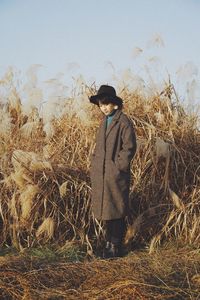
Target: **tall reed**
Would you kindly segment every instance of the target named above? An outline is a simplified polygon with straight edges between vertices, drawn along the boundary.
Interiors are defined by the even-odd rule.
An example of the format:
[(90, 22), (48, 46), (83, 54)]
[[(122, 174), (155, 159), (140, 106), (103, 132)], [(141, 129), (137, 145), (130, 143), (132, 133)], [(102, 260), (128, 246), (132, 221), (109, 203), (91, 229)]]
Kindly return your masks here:
[[(0, 239), (1, 245), (10, 244), (20, 249), (48, 242), (63, 244), (67, 240), (78, 240), (91, 246), (93, 239), (99, 239), (102, 233), (101, 225), (93, 218), (90, 205), (91, 197), (91, 191), (89, 175), (90, 161), (90, 155), (94, 146), (95, 133), (101, 118), (98, 108), (90, 105), (87, 97), (95, 92), (95, 86), (83, 86), (69, 99), (61, 99), (57, 106), (57, 114), (52, 113), (50, 118), (45, 117), (45, 113), (32, 104), (28, 114), (24, 111), (22, 102), (13, 83), (9, 87), (10, 94), (7, 101), (2, 101), (0, 107), (0, 225), (2, 234)], [(126, 243), (136, 242), (149, 243), (151, 251), (164, 240), (175, 239), (197, 245), (200, 241), (200, 234), (198, 229), (200, 224), (200, 167), (199, 163), (200, 143), (200, 133), (198, 127), (198, 117), (187, 113), (178, 99), (173, 85), (169, 83), (164, 90), (150, 97), (146, 97), (137, 91), (133, 92), (126, 88), (122, 89), (121, 96), (124, 100), (124, 109), (133, 121), (136, 130), (138, 149), (131, 168), (130, 218), (128, 220), (129, 226), (125, 239)]]

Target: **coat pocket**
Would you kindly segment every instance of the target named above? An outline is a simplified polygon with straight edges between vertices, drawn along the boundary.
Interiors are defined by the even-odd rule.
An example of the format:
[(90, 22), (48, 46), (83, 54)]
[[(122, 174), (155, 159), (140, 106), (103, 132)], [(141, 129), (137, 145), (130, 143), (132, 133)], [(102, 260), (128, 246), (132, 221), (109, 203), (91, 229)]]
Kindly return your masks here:
[(120, 173), (120, 171), (116, 164), (112, 159), (111, 161), (111, 169), (112, 173), (118, 177)]

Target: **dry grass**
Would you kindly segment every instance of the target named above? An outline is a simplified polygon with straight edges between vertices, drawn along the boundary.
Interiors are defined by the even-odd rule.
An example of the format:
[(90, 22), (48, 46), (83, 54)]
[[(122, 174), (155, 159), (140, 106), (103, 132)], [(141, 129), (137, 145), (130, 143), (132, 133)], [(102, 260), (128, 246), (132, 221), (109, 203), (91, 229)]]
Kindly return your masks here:
[(200, 285), (200, 267), (199, 252), (189, 249), (178, 249), (173, 248), (169, 249), (165, 249), (150, 255), (146, 252), (135, 252), (123, 259), (111, 260), (96, 260), (72, 263), (62, 261), (49, 263), (29, 256), (13, 257), (9, 257), (0, 260), (0, 295), (1, 299), (28, 299), (32, 300), (37, 299), (92, 299), (100, 300), (111, 299), (119, 300), (138, 299), (144, 300), (157, 299), (199, 299)]
[[(0, 241), (1, 245), (9, 244), (20, 250), (49, 242), (61, 245), (67, 240), (79, 240), (87, 245), (90, 252), (94, 244), (99, 245), (102, 235), (101, 225), (93, 219), (90, 207), (91, 193), (89, 174), (90, 160), (90, 155), (94, 146), (94, 137), (101, 116), (97, 108), (89, 104), (87, 96), (94, 92), (95, 88), (81, 85), (81, 89), (74, 91), (73, 97), (50, 106), (49, 115), (45, 115), (45, 111), (41, 112), (36, 106), (32, 105), (27, 115), (24, 109), (13, 82), (7, 85), (8, 101), (0, 106), (0, 181), (0, 222), (1, 234)], [(130, 203), (131, 209), (128, 220), (129, 226), (125, 240), (128, 246), (135, 242), (150, 245), (150, 251), (154, 251), (160, 243), (174, 239), (195, 245), (199, 245), (200, 239), (199, 227), (200, 223), (200, 167), (199, 163), (200, 143), (200, 135), (197, 116), (187, 113), (178, 101), (173, 85), (168, 84), (162, 92), (148, 98), (136, 92), (131, 92), (125, 87), (120, 94), (125, 101), (125, 111), (133, 121), (136, 129), (138, 145), (137, 153), (131, 168), (132, 178)]]

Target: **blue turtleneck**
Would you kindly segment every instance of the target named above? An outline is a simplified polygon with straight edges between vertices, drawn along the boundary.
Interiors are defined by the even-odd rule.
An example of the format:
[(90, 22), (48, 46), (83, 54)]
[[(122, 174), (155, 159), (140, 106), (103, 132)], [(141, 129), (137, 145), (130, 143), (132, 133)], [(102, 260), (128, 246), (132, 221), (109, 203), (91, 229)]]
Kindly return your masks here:
[(106, 117), (106, 125), (107, 129), (108, 127), (111, 123), (114, 116), (117, 110), (115, 109), (107, 116)]

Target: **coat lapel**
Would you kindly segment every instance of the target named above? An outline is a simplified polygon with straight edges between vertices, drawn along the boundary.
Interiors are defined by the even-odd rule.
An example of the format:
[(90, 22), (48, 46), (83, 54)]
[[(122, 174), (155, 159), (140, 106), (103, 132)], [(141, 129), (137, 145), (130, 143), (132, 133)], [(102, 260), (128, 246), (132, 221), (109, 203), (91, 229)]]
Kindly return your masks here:
[(100, 137), (101, 145), (101, 149), (104, 149), (105, 151), (105, 144), (106, 130), (106, 118), (104, 118), (100, 128)]
[(107, 138), (109, 134), (112, 130), (116, 123), (117, 123), (120, 116), (122, 112), (120, 111), (122, 110), (118, 110), (115, 114), (109, 127), (107, 128), (106, 133), (106, 138)]

